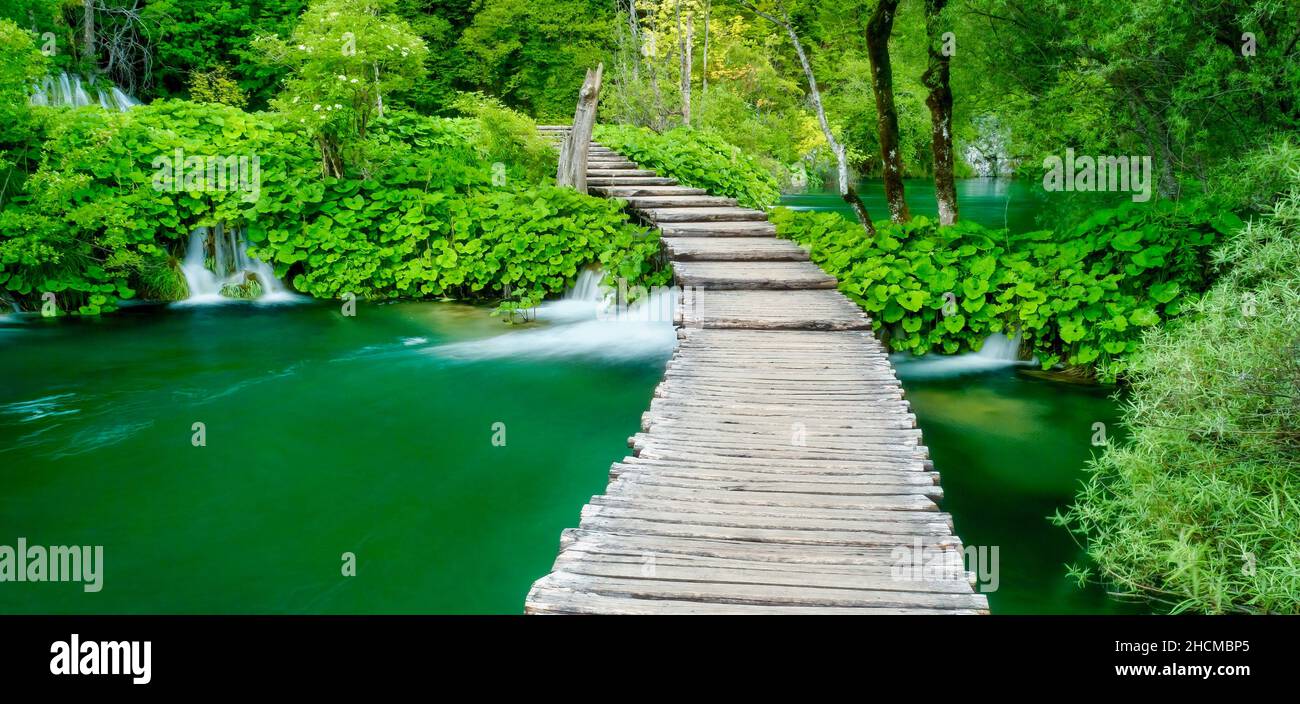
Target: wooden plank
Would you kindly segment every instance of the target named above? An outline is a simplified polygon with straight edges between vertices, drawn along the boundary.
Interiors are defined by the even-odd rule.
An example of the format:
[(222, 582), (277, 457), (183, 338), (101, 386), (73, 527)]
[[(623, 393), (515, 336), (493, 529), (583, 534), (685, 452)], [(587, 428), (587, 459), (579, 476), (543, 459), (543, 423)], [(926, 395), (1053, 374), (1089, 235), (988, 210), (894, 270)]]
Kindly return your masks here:
[(837, 283), (835, 278), (827, 274), (814, 264), (802, 262), (675, 262), (674, 269), (676, 278), (682, 285), (702, 287), (709, 289), (833, 289)]
[(641, 211), (644, 216), (656, 223), (664, 223), (739, 222), (750, 221), (767, 222), (767, 213), (763, 211), (739, 207), (671, 207), (667, 208), (648, 208)]
[(771, 222), (761, 221), (719, 222), (680, 222), (664, 223), (659, 226), (664, 237), (755, 237), (761, 236), (775, 237), (776, 233), (775, 227)]
[(702, 195), (707, 193), (706, 190), (677, 185), (669, 185), (667, 186), (607, 186), (593, 187), (588, 189), (594, 194), (610, 198), (627, 198), (641, 196), (687, 195)]
[(593, 186), (611, 186), (660, 185), (668, 186), (677, 184), (676, 180), (669, 178), (652, 177), (642, 176), (622, 176), (620, 177), (593, 177), (587, 179), (588, 185)]
[[(667, 238), (663, 240), (663, 245), (673, 261), (808, 261), (807, 251), (792, 242), (770, 238), (747, 237), (741, 238)], [(628, 199), (631, 204), (636, 200), (650, 200), (648, 199)]]
[(736, 207), (736, 201), (732, 198), (704, 195), (662, 195), (658, 196), (630, 197), (625, 199), (632, 208), (640, 210), (656, 208), (725, 207)]

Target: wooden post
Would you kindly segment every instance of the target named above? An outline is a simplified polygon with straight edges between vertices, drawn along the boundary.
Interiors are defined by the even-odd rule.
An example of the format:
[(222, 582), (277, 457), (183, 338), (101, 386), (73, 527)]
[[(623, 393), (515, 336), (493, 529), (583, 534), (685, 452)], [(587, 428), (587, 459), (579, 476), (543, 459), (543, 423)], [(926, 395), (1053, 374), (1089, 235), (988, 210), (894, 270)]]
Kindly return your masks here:
[(588, 160), (589, 146), (594, 125), (603, 73), (603, 62), (594, 70), (588, 69), (578, 99), (573, 126), (562, 145), (557, 176), (557, 185), (571, 187), (582, 193), (587, 193), (586, 178)]

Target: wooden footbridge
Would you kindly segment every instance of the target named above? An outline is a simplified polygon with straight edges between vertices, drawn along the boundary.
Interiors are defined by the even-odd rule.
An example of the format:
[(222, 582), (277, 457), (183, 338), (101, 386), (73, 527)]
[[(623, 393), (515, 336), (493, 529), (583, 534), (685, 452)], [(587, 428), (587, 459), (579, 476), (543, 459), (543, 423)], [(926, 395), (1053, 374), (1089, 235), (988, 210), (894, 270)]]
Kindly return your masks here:
[[(974, 591), (950, 517), (938, 510), (939, 482), (895, 373), (861, 310), (836, 290), (836, 280), (810, 262), (803, 248), (778, 238), (766, 215), (644, 169), (610, 149), (591, 142), (586, 184), (591, 193), (624, 200), (634, 214), (659, 228), (678, 283), (686, 288), (679, 307), (679, 344), (642, 420), (642, 432), (629, 439), (633, 454), (613, 464), (607, 489), (583, 508), (578, 528), (564, 530), (553, 570), (535, 582), (526, 599), (526, 612), (538, 614), (858, 613), (987, 614), (986, 597)], [(542, 134), (561, 138), (568, 127), (541, 127)]]

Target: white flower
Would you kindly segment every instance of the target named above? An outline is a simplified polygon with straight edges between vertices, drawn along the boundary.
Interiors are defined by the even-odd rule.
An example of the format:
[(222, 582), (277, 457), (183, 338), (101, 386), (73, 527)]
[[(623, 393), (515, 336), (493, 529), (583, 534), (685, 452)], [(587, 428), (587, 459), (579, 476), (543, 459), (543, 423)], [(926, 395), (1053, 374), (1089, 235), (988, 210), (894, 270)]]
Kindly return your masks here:
[(306, 50), (306, 46), (301, 44), (296, 47), (300, 50)]
[(292, 101), (292, 104), (297, 104), (300, 100), (300, 96), (295, 96)]
[(354, 84), (358, 83), (358, 79), (354, 78), (353, 78), (351, 79), (350, 79), (349, 83)]
[(342, 108), (341, 104), (335, 104), (334, 107), (336, 109), (342, 109)]
[(318, 111), (323, 107), (319, 104), (315, 104), (313, 108), (313, 111)]

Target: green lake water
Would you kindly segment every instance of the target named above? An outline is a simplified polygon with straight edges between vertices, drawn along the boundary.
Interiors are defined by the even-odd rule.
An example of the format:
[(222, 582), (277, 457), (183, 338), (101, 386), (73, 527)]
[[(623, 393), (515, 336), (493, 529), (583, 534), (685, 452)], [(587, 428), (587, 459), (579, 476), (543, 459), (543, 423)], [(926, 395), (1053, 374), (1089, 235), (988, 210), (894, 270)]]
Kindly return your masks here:
[[(1013, 232), (1025, 232), (1039, 228), (1036, 218), (1042, 210), (1041, 193), (1036, 193), (1025, 181), (1010, 179), (973, 178), (957, 180), (956, 185), (960, 217), (988, 226), (998, 228), (1007, 227)], [(796, 210), (835, 211), (849, 218), (854, 217), (851, 209), (836, 192), (824, 189), (817, 189), (805, 193), (789, 194), (782, 197), (781, 204)], [(933, 180), (905, 179), (904, 186), (909, 209), (913, 216), (922, 215), (934, 220), (938, 217)], [(888, 220), (889, 213), (882, 183), (879, 179), (862, 179), (855, 185), (865, 206), (874, 220)]]
[[(336, 304), (263, 305), (237, 304), (196, 307), (140, 306), (97, 320), (0, 319), (0, 544), (104, 545), (104, 587), (96, 594), (67, 583), (0, 583), (0, 613), (519, 613), (530, 582), (550, 570), (561, 530), (576, 524), (581, 506), (605, 486), (610, 463), (624, 455), (673, 345), (672, 326), (557, 322), (513, 331), (482, 309), (438, 302), (359, 306), (356, 317), (344, 317)], [(342, 576), (344, 552), (356, 555), (356, 577)], [(192, 445), (195, 422), (205, 423), (206, 447)], [(493, 444), (495, 423), (504, 423), (505, 446)]]

